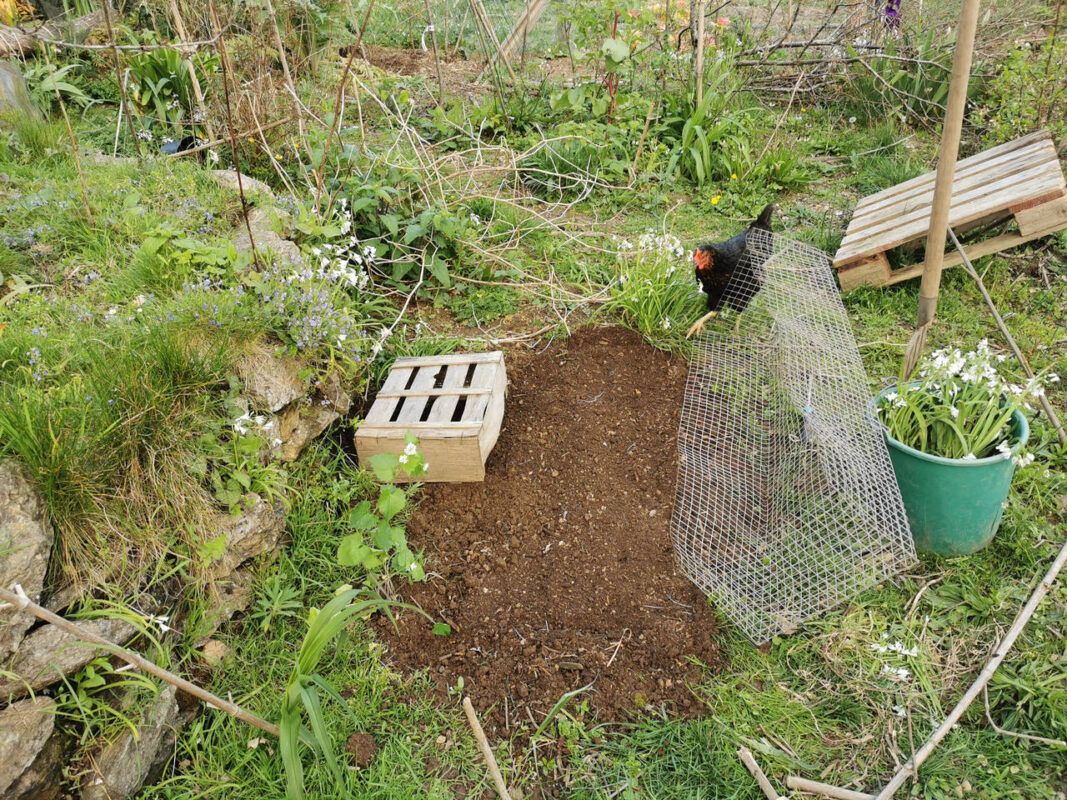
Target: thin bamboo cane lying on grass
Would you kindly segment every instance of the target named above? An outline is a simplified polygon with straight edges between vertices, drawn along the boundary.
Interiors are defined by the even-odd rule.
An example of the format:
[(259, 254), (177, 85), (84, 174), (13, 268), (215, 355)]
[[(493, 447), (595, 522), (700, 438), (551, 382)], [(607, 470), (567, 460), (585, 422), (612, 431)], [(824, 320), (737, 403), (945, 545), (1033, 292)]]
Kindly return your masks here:
[(168, 683), (239, 720), (274, 736), (279, 736), (279, 727), (255, 715), (232, 702), (224, 699), (162, 668), (135, 652), (112, 642), (41, 606), (29, 599), (20, 586), (16, 584), (15, 591), (0, 588), (0, 600), (19, 610), (39, 618), (76, 637), (80, 641), (89, 642), (105, 649), (140, 670)]
[[(1026, 604), (1017, 615), (1011, 626), (994, 650), (992, 655), (978, 676), (945, 719), (922, 746), (905, 764), (901, 765), (893, 777), (877, 795), (865, 795), (876, 800), (888, 800), (894, 796), (910, 775), (914, 775), (937, 746), (948, 734), (986, 686), (1007, 655), (1042, 600), (1051, 588), (1067, 560), (1067, 541), (1065, 541), (1043, 578), (1035, 588)], [(850, 797), (845, 790), (823, 784), (816, 789), (813, 782), (807, 782), (810, 790), (836, 798)], [(791, 775), (786, 784), (793, 788), (801, 788), (798, 780)]]

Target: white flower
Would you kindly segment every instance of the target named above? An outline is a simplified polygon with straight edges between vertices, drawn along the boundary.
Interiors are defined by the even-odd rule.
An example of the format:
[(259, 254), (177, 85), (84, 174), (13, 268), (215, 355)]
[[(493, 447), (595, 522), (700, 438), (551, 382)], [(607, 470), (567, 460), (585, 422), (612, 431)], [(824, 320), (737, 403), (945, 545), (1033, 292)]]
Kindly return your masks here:
[(424, 461), (423, 466), (423, 471), (424, 473), (429, 471), (429, 463)]
[(417, 451), (417, 446), (413, 443), (408, 443), (404, 449), (404, 454), (409, 456), (416, 455)]
[(951, 416), (955, 419), (959, 417), (959, 411), (958, 409), (954, 407), (950, 407), (949, 409)]
[(217, 152), (210, 148), (207, 152), (209, 160), (213, 164), (219, 163), (220, 158)]
[(1035, 457), (1032, 453), (1026, 452), (1028, 453), (1020, 453), (1013, 458), (1013, 463), (1016, 467), (1023, 468), (1028, 466), (1034, 462)]
[(1011, 457), (1011, 447), (1005, 439), (997, 445), (996, 450), (1006, 458)]
[(145, 622), (156, 624), (159, 628), (161, 633), (165, 633), (174, 629), (166, 624), (169, 619), (169, 616), (148, 616)]
[(409, 458), (407, 454), (401, 454), (398, 458), (399, 463), (401, 464), (405, 464), (408, 462)]

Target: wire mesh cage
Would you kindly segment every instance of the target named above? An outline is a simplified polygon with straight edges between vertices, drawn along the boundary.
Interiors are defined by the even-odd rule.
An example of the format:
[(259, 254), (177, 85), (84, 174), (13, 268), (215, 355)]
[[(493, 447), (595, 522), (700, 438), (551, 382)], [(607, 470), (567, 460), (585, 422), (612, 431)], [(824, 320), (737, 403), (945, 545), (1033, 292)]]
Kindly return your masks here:
[(780, 236), (750, 228), (747, 251), (726, 292), (726, 306), (744, 311), (722, 314), (711, 329), (696, 340), (684, 400), (679, 433), (679, 475), (671, 533), (683, 570), (755, 644), (779, 634), (792, 632), (807, 619), (838, 604), (916, 561), (914, 547), (888, 452), (871, 411), (871, 396), (857, 347), (825, 253)]

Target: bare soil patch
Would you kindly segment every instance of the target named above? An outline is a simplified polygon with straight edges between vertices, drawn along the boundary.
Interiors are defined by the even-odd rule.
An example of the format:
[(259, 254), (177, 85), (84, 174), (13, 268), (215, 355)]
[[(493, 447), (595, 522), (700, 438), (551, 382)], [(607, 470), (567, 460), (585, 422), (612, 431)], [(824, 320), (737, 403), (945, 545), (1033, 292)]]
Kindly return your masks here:
[(669, 533), (676, 469), (676, 436), (687, 370), (684, 360), (653, 350), (634, 332), (617, 328), (586, 328), (537, 356), (509, 361), (510, 390), (502, 434), (488, 462), (484, 484), (427, 484), (409, 526), (409, 540), (425, 552), (431, 576), (426, 583), (405, 587), (401, 597), (453, 626), (451, 636), (433, 636), (425, 619), (407, 612), (399, 620), (399, 637), (387, 622), (380, 629), (390, 660), (403, 671), (428, 668), (442, 699), (461, 676), (490, 733), (500, 737), (521, 722), (539, 724), (563, 693), (592, 684), (585, 697), (600, 720), (618, 720), (649, 706), (686, 716), (702, 709), (685, 684), (699, 676), (701, 663), (716, 667), (719, 659), (715, 620), (699, 591), (679, 572)]

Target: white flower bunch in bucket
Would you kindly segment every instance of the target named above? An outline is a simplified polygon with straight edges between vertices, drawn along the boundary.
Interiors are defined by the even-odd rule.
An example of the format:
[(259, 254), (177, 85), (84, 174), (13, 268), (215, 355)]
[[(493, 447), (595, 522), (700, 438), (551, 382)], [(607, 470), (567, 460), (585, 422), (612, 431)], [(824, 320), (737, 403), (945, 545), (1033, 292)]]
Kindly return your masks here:
[[(1007, 357), (991, 352), (987, 339), (982, 339), (974, 351), (963, 353), (958, 347), (934, 351), (920, 364), (917, 381), (898, 386), (895, 390), (882, 395), (877, 406), (877, 418), (894, 440), (924, 453), (951, 459), (976, 460), (1000, 453), (1011, 459), (1014, 434), (1012, 419), (1017, 409), (1032, 410), (1032, 402), (1044, 394), (1046, 386), (1059, 382), (1059, 376), (1050, 372), (1041, 373), (1023, 384), (1009, 382), (1000, 375), (999, 366)], [(1021, 452), (1014, 455), (1016, 466), (1025, 466), (1033, 462), (1033, 455)]]

